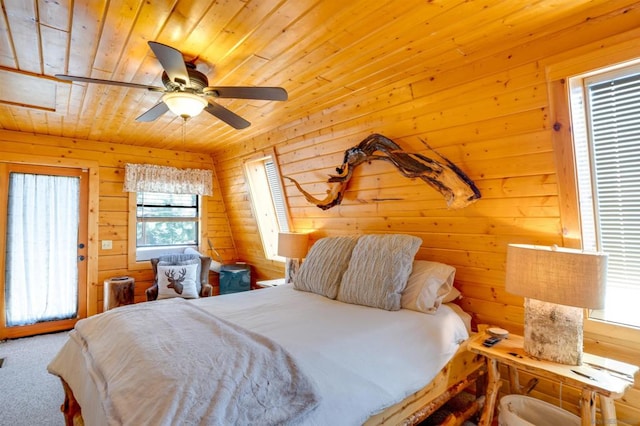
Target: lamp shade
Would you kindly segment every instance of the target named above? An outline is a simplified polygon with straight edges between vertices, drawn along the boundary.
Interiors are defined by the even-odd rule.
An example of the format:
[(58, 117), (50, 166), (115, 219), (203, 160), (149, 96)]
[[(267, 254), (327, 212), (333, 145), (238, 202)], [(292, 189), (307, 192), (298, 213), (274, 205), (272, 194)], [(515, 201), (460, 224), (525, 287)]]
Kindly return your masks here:
[(587, 252), (574, 249), (543, 246), (510, 244), (507, 251), (506, 282), (506, 290), (511, 293), (533, 299), (564, 305), (583, 308), (600, 309), (604, 307), (604, 296), (606, 276), (607, 255), (603, 253)]
[(173, 113), (184, 118), (191, 118), (201, 113), (205, 106), (209, 103), (203, 98), (194, 94), (185, 92), (171, 92), (163, 95), (162, 99), (163, 101)]
[(308, 234), (300, 233), (279, 233), (278, 238), (278, 249), (277, 251), (279, 256), (296, 259), (301, 259), (306, 256), (308, 249)]

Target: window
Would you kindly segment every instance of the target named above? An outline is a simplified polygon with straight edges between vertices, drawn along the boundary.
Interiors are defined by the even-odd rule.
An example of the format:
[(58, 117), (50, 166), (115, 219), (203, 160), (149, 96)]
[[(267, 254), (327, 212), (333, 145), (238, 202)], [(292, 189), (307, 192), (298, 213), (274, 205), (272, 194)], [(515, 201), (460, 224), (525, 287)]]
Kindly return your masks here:
[(289, 232), (290, 228), (287, 208), (282, 187), (280, 175), (274, 153), (258, 158), (245, 161), (245, 173), (250, 191), (253, 212), (256, 219), (266, 259), (285, 262), (284, 258), (277, 255), (278, 232)]
[(177, 194), (146, 192), (137, 192), (136, 197), (136, 261), (147, 260), (160, 254), (181, 251), (186, 247), (198, 248), (199, 243), (199, 222), (200, 218), (199, 197), (194, 194)]
[(590, 318), (636, 327), (640, 327), (640, 317), (637, 313), (637, 302), (640, 298), (640, 94), (640, 66), (636, 65), (577, 77), (570, 79), (570, 94), (575, 162), (579, 202), (582, 243), (584, 249), (600, 250), (609, 254), (605, 309), (591, 312)]

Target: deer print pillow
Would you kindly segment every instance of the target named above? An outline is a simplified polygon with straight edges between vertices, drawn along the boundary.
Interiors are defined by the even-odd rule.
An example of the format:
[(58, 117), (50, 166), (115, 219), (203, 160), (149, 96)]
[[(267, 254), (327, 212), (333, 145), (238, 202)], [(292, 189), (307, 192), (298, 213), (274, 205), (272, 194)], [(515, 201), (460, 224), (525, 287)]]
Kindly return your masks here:
[(185, 265), (158, 265), (158, 299), (163, 299), (175, 297), (190, 298), (198, 298), (196, 283), (197, 264), (187, 264)]

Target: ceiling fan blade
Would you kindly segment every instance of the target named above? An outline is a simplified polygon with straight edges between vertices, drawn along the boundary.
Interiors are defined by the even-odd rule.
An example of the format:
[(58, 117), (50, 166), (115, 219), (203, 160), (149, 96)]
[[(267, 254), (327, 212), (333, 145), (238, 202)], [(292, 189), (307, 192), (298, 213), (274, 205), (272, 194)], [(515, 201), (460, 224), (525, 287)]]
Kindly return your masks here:
[(221, 98), (250, 99), (284, 101), (288, 100), (288, 94), (286, 90), (280, 87), (254, 87), (232, 86), (217, 86), (215, 87), (208, 87), (202, 90), (205, 94)]
[(142, 122), (150, 122), (155, 120), (163, 114), (169, 110), (168, 106), (162, 101), (157, 104), (136, 118), (135, 121)]
[(231, 126), (237, 129), (243, 129), (250, 126), (251, 123), (236, 114), (228, 109), (216, 103), (209, 103), (204, 109), (209, 113), (213, 115)]
[(183, 56), (181, 52), (173, 47), (156, 42), (150, 41), (148, 43), (154, 53), (169, 77), (173, 82), (187, 86), (190, 86), (190, 80)]
[(57, 74), (56, 73), (55, 77), (60, 80), (69, 81), (75, 81), (89, 83), (93, 83), (111, 85), (127, 87), (144, 89), (152, 91), (164, 92), (166, 89), (155, 86), (151, 86), (140, 84), (125, 82), (109, 80), (90, 78), (77, 76)]

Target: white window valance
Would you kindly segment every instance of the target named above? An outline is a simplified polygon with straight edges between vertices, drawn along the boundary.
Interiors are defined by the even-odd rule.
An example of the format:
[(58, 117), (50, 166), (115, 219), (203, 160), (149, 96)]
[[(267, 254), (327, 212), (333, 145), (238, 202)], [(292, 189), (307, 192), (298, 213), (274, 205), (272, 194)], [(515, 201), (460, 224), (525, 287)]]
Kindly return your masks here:
[(125, 164), (125, 171), (124, 192), (156, 192), (182, 194), (212, 195), (212, 185), (213, 175), (211, 170), (197, 169), (179, 169), (174, 167), (140, 164)]

